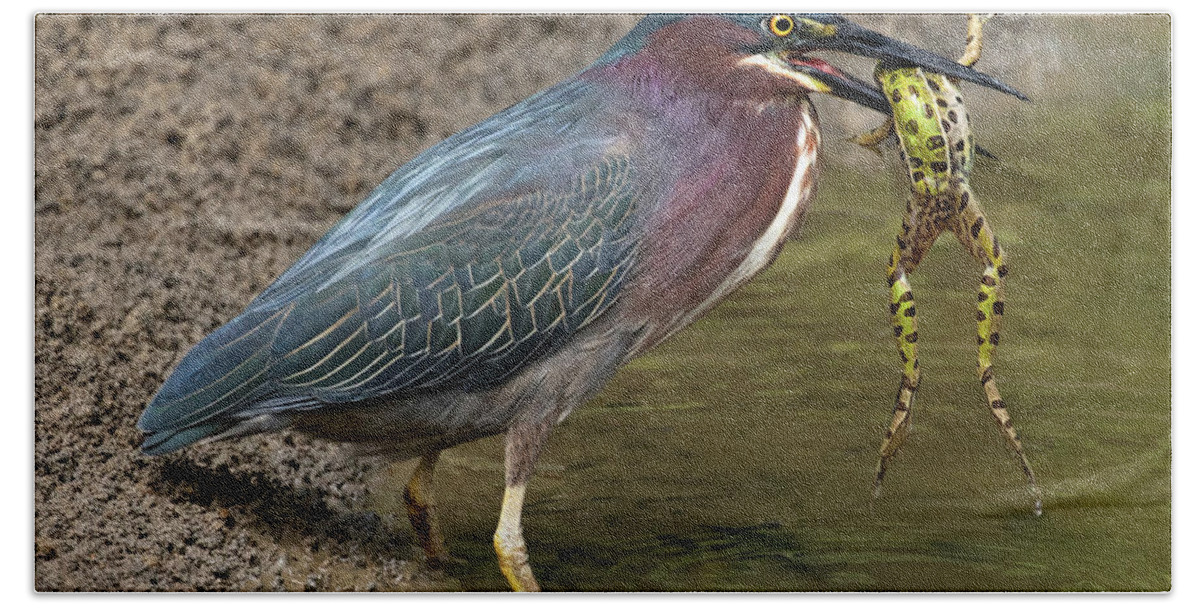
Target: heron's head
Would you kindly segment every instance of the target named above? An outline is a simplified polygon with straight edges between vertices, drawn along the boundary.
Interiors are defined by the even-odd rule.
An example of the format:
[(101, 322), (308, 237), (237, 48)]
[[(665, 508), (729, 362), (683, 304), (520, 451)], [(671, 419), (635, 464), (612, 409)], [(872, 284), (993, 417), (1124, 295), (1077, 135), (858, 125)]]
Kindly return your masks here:
[(889, 37), (833, 14), (709, 14), (693, 15), (659, 14), (646, 17), (624, 38), (599, 60), (600, 64), (617, 64), (645, 53), (657, 55), (659, 65), (669, 61), (671, 68), (708, 78), (714, 88), (723, 86), (723, 79), (732, 74), (747, 74), (742, 70), (753, 70), (757, 81), (775, 89), (799, 89), (807, 93), (825, 93), (840, 97), (885, 113), (890, 112), (887, 100), (877, 87), (844, 72), (825, 60), (811, 54), (822, 51), (843, 52), (887, 61), (893, 64), (910, 65), (995, 89), (1025, 99), (1021, 93), (997, 79), (929, 51)]

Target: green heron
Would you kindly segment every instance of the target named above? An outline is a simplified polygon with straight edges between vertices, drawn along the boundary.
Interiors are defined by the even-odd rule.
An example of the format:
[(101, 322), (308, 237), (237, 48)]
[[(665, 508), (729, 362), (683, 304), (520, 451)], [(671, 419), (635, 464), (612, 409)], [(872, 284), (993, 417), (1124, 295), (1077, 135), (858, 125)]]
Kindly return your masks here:
[(435, 145), (393, 173), (234, 319), (205, 338), (184, 357), (139, 420), (146, 454), (166, 453), (193, 443), (287, 428), (408, 459), (420, 458), (404, 496), (417, 537), (431, 562), (448, 557), (437, 525), (430, 481), (441, 449), (505, 432), (505, 490), (494, 540), (502, 571), (515, 590), (536, 590), (519, 521), (526, 487), (550, 430), (628, 362), (691, 323), (771, 263), (809, 209), (821, 139), (808, 93), (829, 93), (886, 113), (889, 105), (880, 90), (807, 53), (825, 49), (899, 61), (1020, 96), (996, 79), (832, 15), (649, 15), (589, 68)]

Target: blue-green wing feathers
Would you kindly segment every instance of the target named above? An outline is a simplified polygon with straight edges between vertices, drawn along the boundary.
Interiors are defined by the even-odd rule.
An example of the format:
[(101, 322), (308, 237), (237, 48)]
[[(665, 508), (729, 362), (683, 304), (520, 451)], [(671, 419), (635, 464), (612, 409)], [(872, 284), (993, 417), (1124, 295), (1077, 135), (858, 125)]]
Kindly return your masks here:
[[(144, 412), (138, 426), (148, 434), (142, 449), (152, 453), (166, 452), (226, 431), (256, 414), (400, 396), (406, 392), (450, 387), (471, 391), (496, 386), (532, 360), (545, 355), (608, 309), (618, 296), (632, 264), (640, 206), (648, 194), (635, 188), (634, 168), (627, 156), (613, 152), (613, 140), (580, 141), (569, 158), (542, 158), (542, 173), (531, 178), (529, 161), (520, 157), (547, 145), (546, 138), (571, 137), (571, 128), (542, 117), (536, 130), (491, 132), (485, 123), (442, 143), (452, 154), (468, 135), (484, 143), (457, 166), (440, 154), (405, 165), (233, 321), (209, 335), (186, 356)], [(516, 107), (508, 111), (532, 121), (540, 109)], [(555, 108), (554, 89), (539, 108)], [(508, 127), (521, 122), (515, 119), (497, 122)], [(440, 200), (437, 195), (465, 198)]]

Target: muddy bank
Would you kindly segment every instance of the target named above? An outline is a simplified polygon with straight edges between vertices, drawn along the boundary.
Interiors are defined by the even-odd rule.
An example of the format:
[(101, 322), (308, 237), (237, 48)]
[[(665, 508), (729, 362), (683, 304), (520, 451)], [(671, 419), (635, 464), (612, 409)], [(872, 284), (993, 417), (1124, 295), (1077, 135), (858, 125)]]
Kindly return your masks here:
[(198, 339), (233, 316), (386, 175), (422, 149), (582, 67), (626, 30), (635, 18), (529, 18), (490, 16), (42, 16), (36, 19), (35, 196), (35, 400), (35, 583), (38, 590), (215, 590), (454, 589), (456, 582), (415, 562), (407, 522), (386, 520), (359, 507), (380, 464), (346, 460), (337, 447), (290, 436), (255, 438), (154, 459), (137, 454), (136, 417), (180, 356)]

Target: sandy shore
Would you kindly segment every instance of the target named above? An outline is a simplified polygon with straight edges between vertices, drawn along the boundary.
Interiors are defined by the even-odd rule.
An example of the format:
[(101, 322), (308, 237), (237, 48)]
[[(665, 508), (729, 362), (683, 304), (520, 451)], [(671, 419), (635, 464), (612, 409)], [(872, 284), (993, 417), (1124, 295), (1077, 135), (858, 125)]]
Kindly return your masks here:
[(168, 372), (191, 345), (234, 315), (385, 176), (422, 149), (583, 67), (624, 33), (635, 17), (548, 18), (473, 16), (152, 16), (39, 16), (36, 25), (35, 583), (38, 590), (353, 590), (455, 589), (456, 582), (416, 561), (407, 522), (383, 518), (361, 507), (376, 464), (345, 459), (337, 447), (285, 435), (193, 449), (159, 459), (139, 455), (135, 419)]

